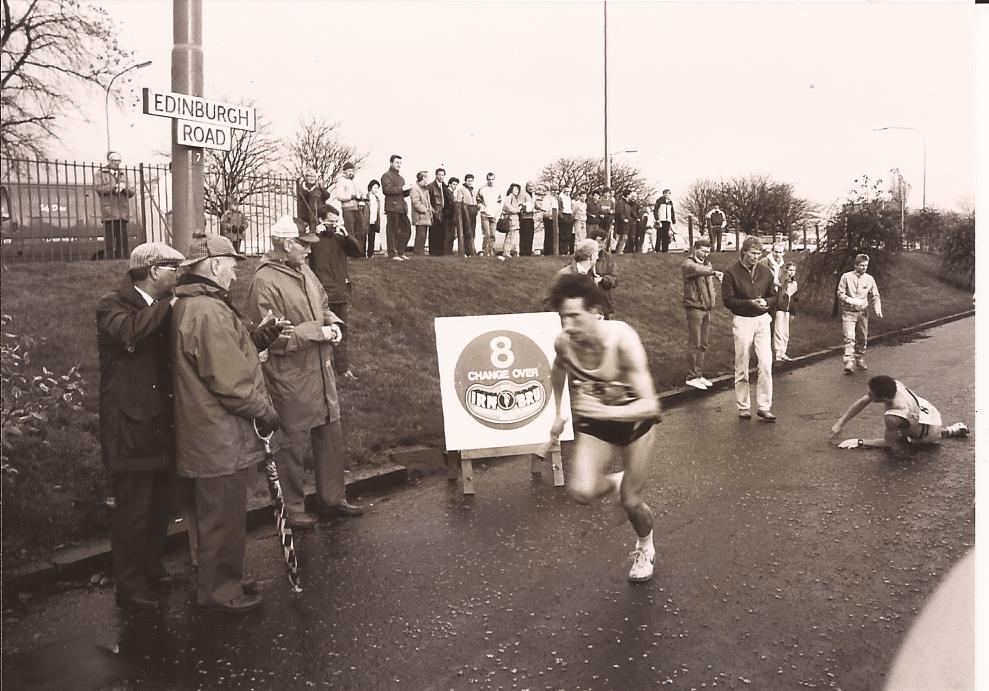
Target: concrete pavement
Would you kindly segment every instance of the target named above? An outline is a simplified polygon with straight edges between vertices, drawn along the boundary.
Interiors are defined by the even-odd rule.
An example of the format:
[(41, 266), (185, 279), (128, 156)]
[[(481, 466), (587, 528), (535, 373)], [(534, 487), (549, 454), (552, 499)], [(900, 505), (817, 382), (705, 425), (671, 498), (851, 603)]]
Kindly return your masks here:
[[(416, 489), (376, 496), (363, 519), (329, 522), (298, 540), (304, 593), (291, 594), (271, 529), (256, 532), (248, 547), (248, 568), (259, 578), (266, 600), (262, 611), (239, 619), (201, 613), (192, 604), (191, 581), (176, 583), (161, 616), (124, 615), (116, 609), (110, 589), (78, 589), (54, 594), (5, 615), (4, 650), (6, 683), (40, 670), (51, 676), (71, 660), (73, 688), (84, 688), (89, 677), (116, 681), (117, 688), (337, 688), (360, 689), (532, 688), (601, 689), (650, 687), (763, 689), (880, 688), (904, 634), (940, 578), (974, 543), (974, 439), (956, 440), (896, 462), (879, 450), (842, 451), (828, 443), (829, 426), (865, 387), (865, 376), (843, 377), (838, 357), (779, 375), (776, 381), (776, 425), (736, 419), (731, 391), (710, 394), (669, 411), (659, 429), (658, 449), (646, 496), (656, 512), (657, 574), (652, 582), (635, 586), (625, 580), (634, 538), (628, 525), (615, 526), (607, 507), (578, 507), (547, 479), (533, 482), (524, 463), (493, 463), (476, 468), (477, 495), (464, 498), (458, 484), (431, 477)], [(870, 373), (887, 373), (902, 379), (938, 406), (947, 423), (974, 420), (974, 320), (967, 318), (888, 347), (870, 349)], [(878, 405), (846, 426), (847, 436), (862, 436), (882, 427)], [(189, 574), (178, 556), (171, 568)]]

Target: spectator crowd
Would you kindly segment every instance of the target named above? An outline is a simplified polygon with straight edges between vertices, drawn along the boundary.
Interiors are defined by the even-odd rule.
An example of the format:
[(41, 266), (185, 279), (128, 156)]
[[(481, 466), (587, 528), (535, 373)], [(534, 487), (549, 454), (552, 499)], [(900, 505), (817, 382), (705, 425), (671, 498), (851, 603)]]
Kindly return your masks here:
[[(410, 239), (416, 255), (496, 256), (495, 234), (503, 235), (501, 258), (532, 255), (537, 227), (544, 231), (542, 254), (569, 256), (556, 281), (589, 281), (601, 289), (594, 308), (605, 321), (615, 315), (613, 292), (619, 281), (617, 254), (642, 251), (653, 230), (657, 251), (666, 253), (676, 218), (669, 189), (649, 209), (633, 192), (613, 194), (611, 190), (575, 191), (565, 186), (510, 183), (504, 190), (491, 172), (477, 188), (472, 174), (447, 179), (446, 170), (418, 171), (412, 185), (401, 176), (402, 157), (394, 156), (381, 179), (357, 186), (354, 165), (346, 164), (338, 181), (326, 189), (310, 170), (297, 182), (297, 217), (286, 215), (270, 227), (271, 246), (252, 275), (244, 314), (230, 303), (229, 290), (237, 275), (244, 221), (234, 204), (224, 216), (224, 235), (196, 235), (185, 255), (163, 243), (143, 243), (130, 252), (128, 270), (117, 289), (103, 297), (95, 309), (100, 366), (100, 432), (104, 462), (112, 478), (115, 506), (110, 530), (119, 605), (149, 610), (160, 606), (159, 587), (170, 579), (161, 562), (169, 518), (176, 504), (188, 526), (198, 605), (231, 613), (247, 612), (262, 604), (255, 582), (243, 569), (248, 472), (265, 456), (264, 438), (270, 437), (290, 528), (309, 530), (324, 516), (354, 517), (363, 512), (345, 497), (344, 447), (337, 382), (358, 380), (350, 366), (348, 313), (352, 290), (348, 261), (372, 256), (376, 233), (385, 232), (388, 256), (404, 262)], [(711, 265), (712, 235), (696, 240), (681, 265), (686, 319), (686, 384), (702, 391), (713, 386), (703, 368), (717, 292), (731, 314), (735, 356), (735, 393), (739, 419), (751, 419), (749, 363), (753, 350), (757, 359), (756, 416), (772, 423), (772, 365), (784, 361), (798, 298), (795, 264), (785, 262), (783, 244), (774, 245), (766, 257), (759, 237), (747, 236), (735, 261), (722, 272)], [(846, 373), (864, 369), (869, 307), (882, 318), (878, 288), (868, 272), (868, 257), (861, 255), (839, 284)], [(311, 447), (316, 489), (315, 503), (306, 508), (302, 456)], [(119, 197), (128, 195), (125, 180), (105, 183)], [(713, 230), (724, 220), (716, 206), (708, 216)]]

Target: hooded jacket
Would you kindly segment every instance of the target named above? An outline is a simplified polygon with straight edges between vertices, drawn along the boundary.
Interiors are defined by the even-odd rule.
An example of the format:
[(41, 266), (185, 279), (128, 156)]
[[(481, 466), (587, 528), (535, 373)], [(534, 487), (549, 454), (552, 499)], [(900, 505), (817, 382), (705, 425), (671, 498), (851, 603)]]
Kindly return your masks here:
[(189, 275), (180, 280), (175, 292), (179, 299), (173, 309), (171, 344), (174, 372), (176, 467), (179, 475), (192, 478), (228, 475), (264, 460), (264, 448), (254, 429), (253, 419), (263, 417), (273, 417), (275, 413), (266, 389), (257, 352), (246, 327), (227, 299), (227, 292), (212, 282)]
[(339, 419), (340, 413), (333, 367), (332, 345), (323, 333), (322, 326), (342, 322), (328, 308), (327, 295), (312, 270), (305, 264), (296, 269), (272, 257), (270, 253), (263, 256), (250, 286), (248, 298), (248, 315), (254, 323), (260, 323), (269, 310), (277, 317), (289, 319), (296, 328), (291, 338), (278, 340), (268, 348), (268, 356), (262, 367), (268, 392), (279, 415), (283, 429), (291, 431), (307, 430)]

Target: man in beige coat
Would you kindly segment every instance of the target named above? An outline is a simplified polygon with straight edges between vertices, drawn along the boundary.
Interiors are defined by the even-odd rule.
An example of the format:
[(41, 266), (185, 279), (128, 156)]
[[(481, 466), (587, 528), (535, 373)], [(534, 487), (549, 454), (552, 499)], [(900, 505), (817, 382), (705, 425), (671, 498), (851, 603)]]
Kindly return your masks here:
[(295, 221), (286, 214), (271, 229), (273, 249), (264, 256), (252, 281), (248, 298), (248, 314), (256, 324), (268, 315), (289, 320), (293, 326), (288, 335), (272, 344), (262, 367), (269, 392), (282, 424), (275, 457), (289, 522), (294, 529), (312, 528), (319, 519), (305, 511), (303, 456), (307, 435), (311, 442), (319, 512), (324, 515), (361, 515), (362, 509), (346, 501), (344, 474), (344, 447), (333, 361), (333, 345), (341, 340), (340, 319), (329, 310), (327, 294), (306, 262), (312, 244), (320, 240), (317, 235), (307, 232), (301, 235)]
[(412, 209), (412, 224), (415, 228), (414, 254), (420, 256), (425, 255), (426, 240), (431, 227), (434, 222), (432, 204), (427, 183), (428, 171), (422, 170), (417, 173), (416, 183), (412, 188), (410, 200)]

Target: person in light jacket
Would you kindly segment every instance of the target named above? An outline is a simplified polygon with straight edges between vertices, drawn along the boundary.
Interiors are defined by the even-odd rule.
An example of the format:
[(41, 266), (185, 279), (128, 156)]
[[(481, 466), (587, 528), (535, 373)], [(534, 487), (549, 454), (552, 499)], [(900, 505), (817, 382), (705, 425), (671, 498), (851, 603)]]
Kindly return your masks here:
[(519, 214), (522, 208), (520, 197), (521, 191), (520, 184), (512, 183), (508, 189), (503, 203), (502, 216), (507, 218), (509, 222), (509, 229), (505, 236), (502, 253), (502, 258), (518, 257), (518, 243), (520, 224)]
[(375, 249), (376, 235), (380, 232), (383, 213), (383, 199), (381, 193), (381, 184), (376, 180), (372, 179), (367, 186), (367, 202), (363, 208), (365, 224), (367, 231), (366, 243), (363, 252), (365, 257), (370, 258), (374, 255)]
[(884, 318), (879, 290), (874, 278), (868, 273), (869, 257), (865, 254), (858, 254), (855, 258), (855, 270), (844, 273), (840, 278), (837, 290), (837, 296), (840, 306), (842, 330), (844, 345), (844, 374), (849, 375), (854, 374), (854, 367), (864, 371), (867, 367), (864, 360), (868, 337), (869, 308), (870, 303), (878, 318)]
[(412, 224), (415, 228), (414, 254), (420, 256), (425, 255), (426, 242), (431, 226), (434, 221), (430, 195), (427, 183), (428, 171), (422, 170), (417, 173), (416, 183), (413, 187), (410, 199), (412, 207)]
[(128, 181), (126, 172), (120, 168), (122, 159), (119, 153), (110, 150), (107, 154), (107, 164), (98, 170), (95, 181), (95, 190), (100, 202), (102, 219), (104, 224), (104, 259), (126, 259), (129, 255), (129, 241), (127, 230), (130, 213), (130, 198), (134, 197), (135, 191)]

